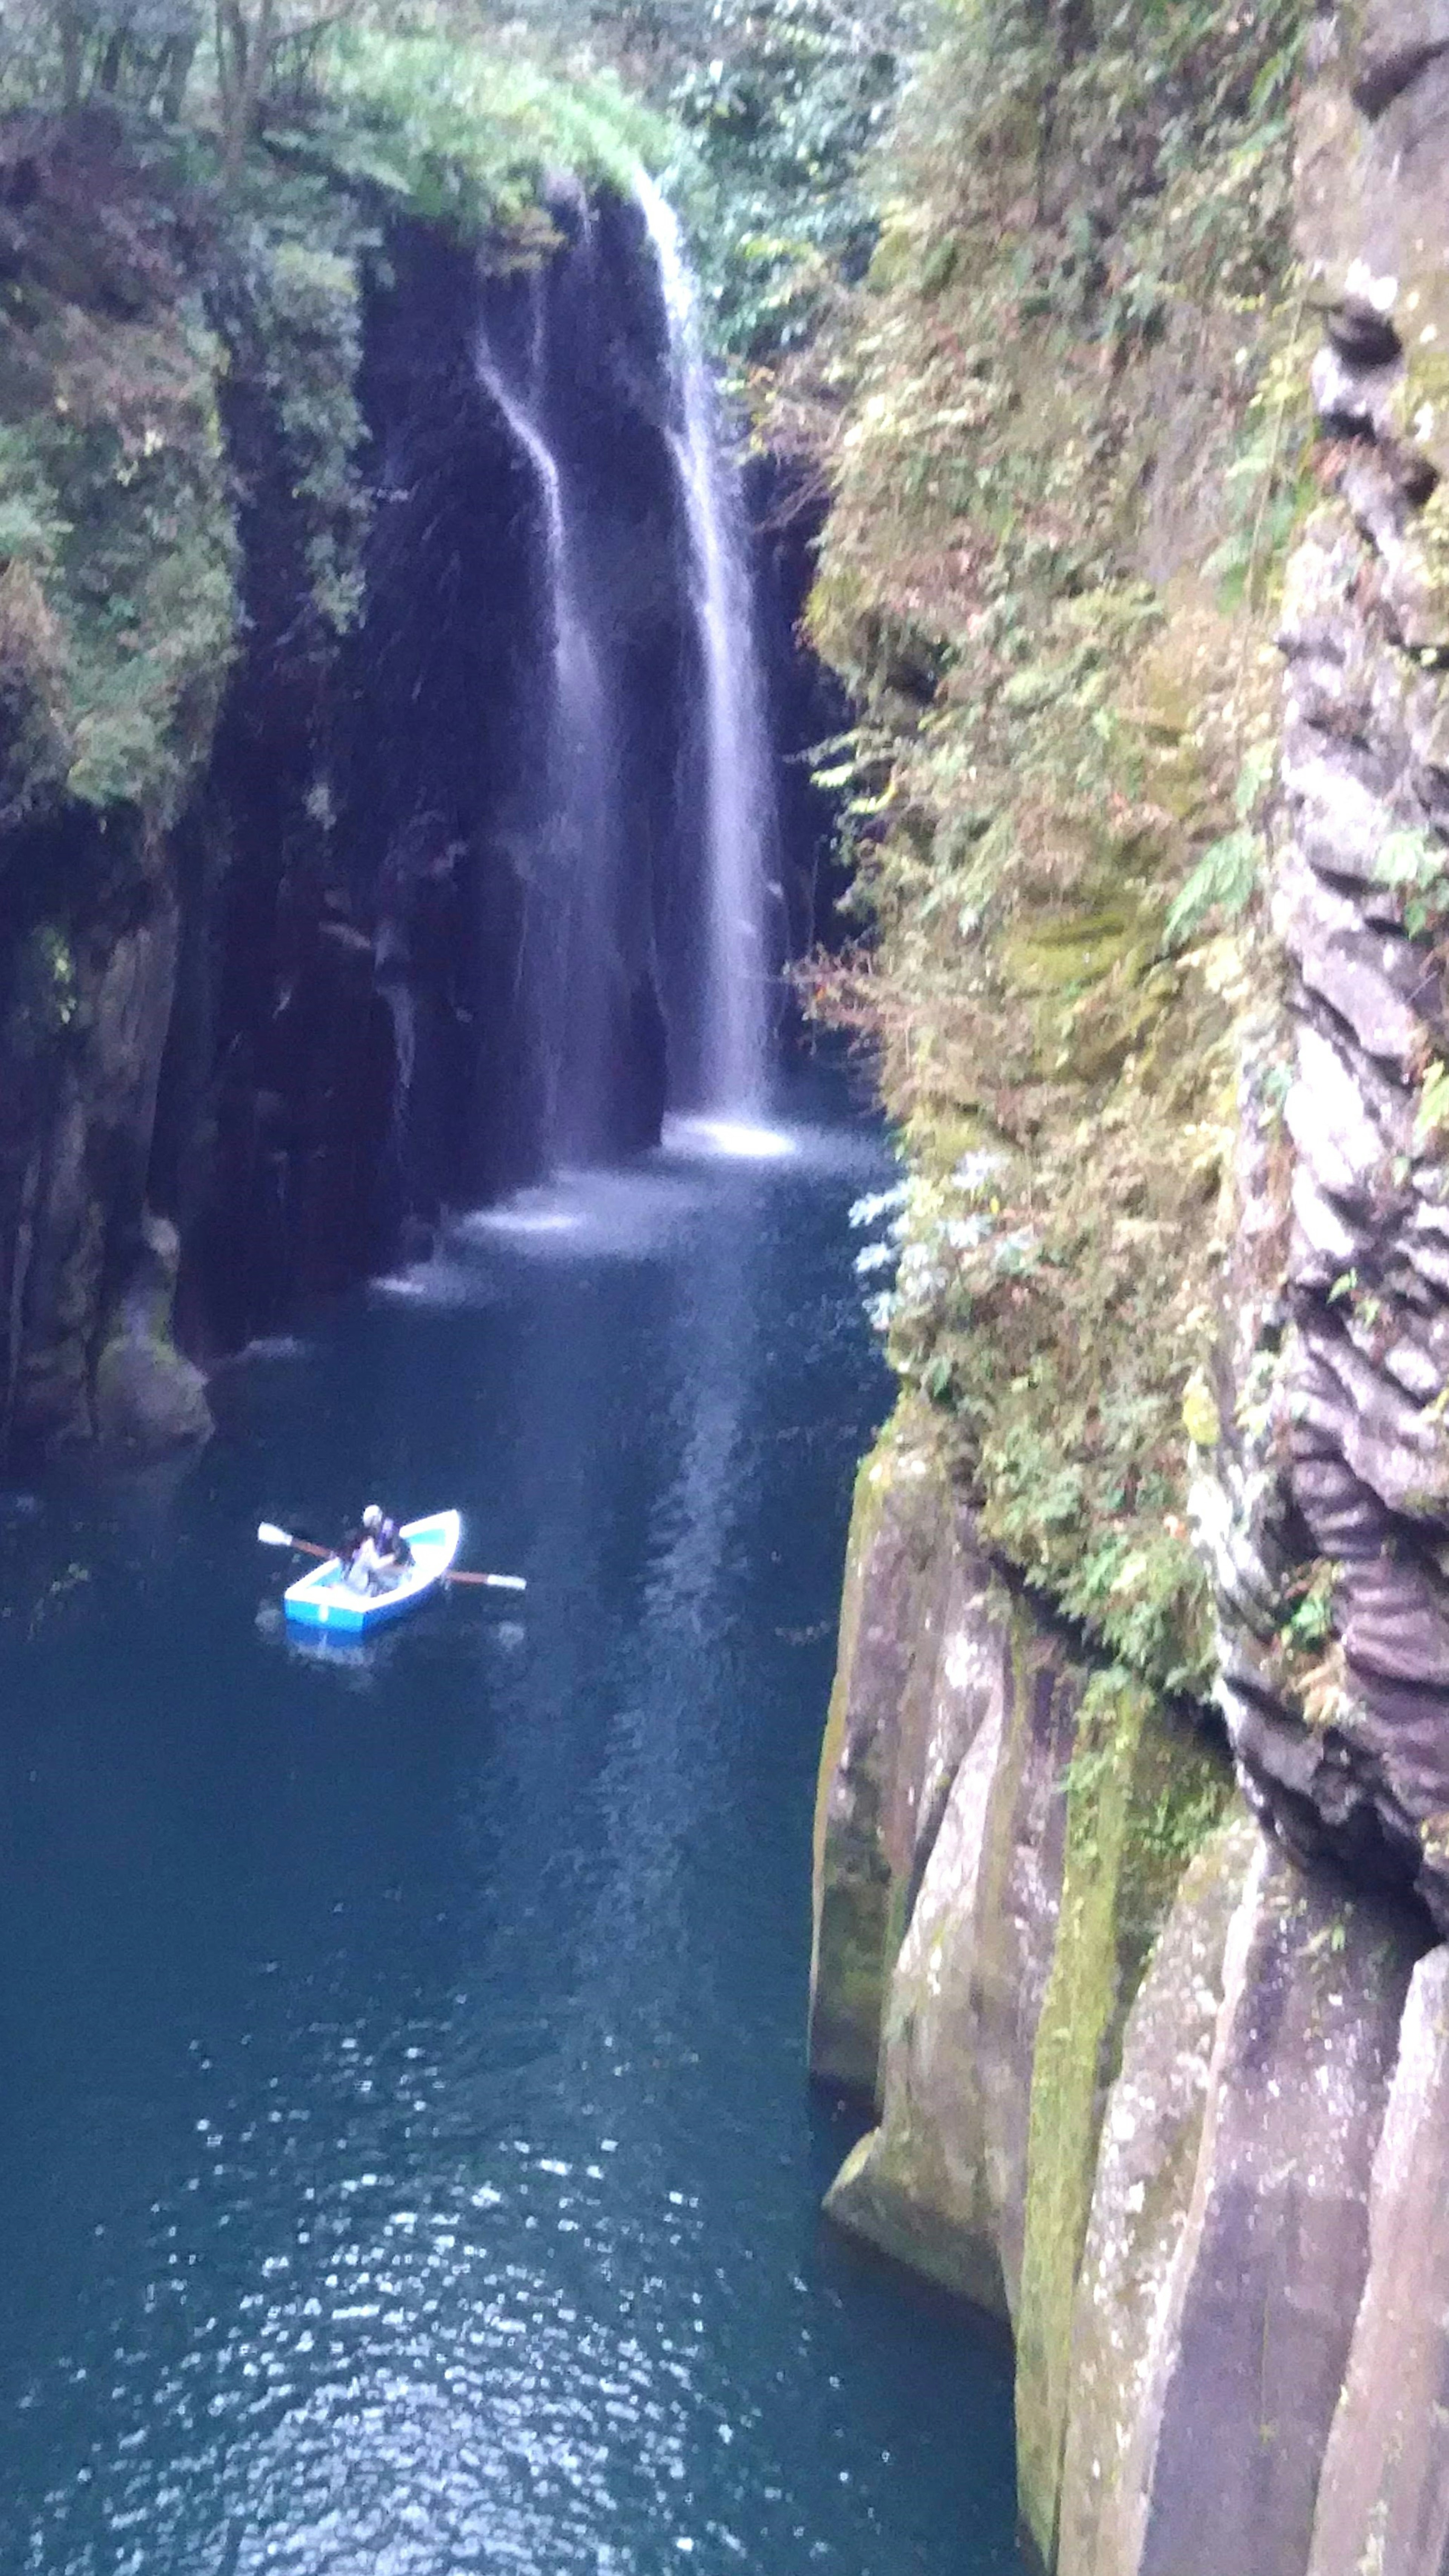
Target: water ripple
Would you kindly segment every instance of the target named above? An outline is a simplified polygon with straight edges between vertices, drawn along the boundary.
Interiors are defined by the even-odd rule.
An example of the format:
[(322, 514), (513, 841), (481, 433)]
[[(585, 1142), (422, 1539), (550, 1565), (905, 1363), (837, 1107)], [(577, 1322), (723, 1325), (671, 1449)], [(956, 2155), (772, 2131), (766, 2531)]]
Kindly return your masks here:
[[(0, 1642), (0, 1812), (6, 1823), (7, 2083), (0, 2124), (0, 2566), (11, 2576), (721, 2576), (976, 2576), (1013, 2565), (1009, 2392), (1002, 2371), (947, 2317), (908, 2302), (818, 2230), (818, 2193), (852, 2132), (800, 2083), (810, 1791), (853, 1459), (881, 1389), (852, 1278), (846, 1210), (863, 1145), (798, 1119), (787, 1158), (652, 1163), (617, 1186), (594, 1177), (521, 1214), (579, 1213), (580, 1227), (485, 1226), (458, 1240), (442, 1298), (357, 1297), (285, 1365), (236, 1371), (237, 1422), (180, 1484), (126, 1509), (80, 1496), (3, 1531), (38, 1595), (58, 1547), (87, 1574), (28, 1662)], [(235, 1541), (282, 1497), (331, 1511), (381, 1483), (455, 1494), (487, 1556), (529, 1564), (529, 1621), (504, 1635), (477, 1599), (449, 1599), (355, 1664), (290, 1654), (256, 1610), (270, 1578)]]

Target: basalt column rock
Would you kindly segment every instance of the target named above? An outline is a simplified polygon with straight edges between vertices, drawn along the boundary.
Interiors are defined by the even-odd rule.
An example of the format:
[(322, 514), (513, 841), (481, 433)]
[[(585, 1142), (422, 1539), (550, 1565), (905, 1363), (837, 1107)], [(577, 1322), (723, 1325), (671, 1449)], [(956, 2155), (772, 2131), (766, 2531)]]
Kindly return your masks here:
[(1373, 2172), (1369, 2214), (1370, 2267), (1319, 2488), (1309, 2576), (1356, 2576), (1367, 2566), (1391, 2576), (1427, 2576), (1449, 2564), (1449, 2451), (1443, 2432), (1449, 2413), (1449, 2184), (1444, 2167), (1449, 2128), (1449, 1952), (1440, 1947), (1416, 1968), (1401, 2030), (1398, 2057)]
[(1065, 2455), (1059, 2544), (1061, 2576), (1115, 2576), (1130, 2563), (1131, 2490), (1128, 2475), (1197, 2166), (1223, 1983), (1226, 1942), (1260, 1839), (1252, 1819), (1239, 1810), (1192, 1861), (1132, 2009), (1125, 2034), (1121, 2069), (1108, 2101), (1070, 2337), (1070, 2412)]
[[(1370, 2186), (1383, 2199), (1374, 2164), (1398, 2054), (1405, 1995), (1426, 1935), (1418, 1914), (1358, 1893), (1325, 1869), (1305, 1874), (1271, 1841), (1235, 1825), (1190, 1871), (1128, 2025), (1121, 2072), (1110, 2097), (1073, 2326), (1071, 2412), (1062, 2518), (1061, 2576), (1217, 2576), (1231, 2568), (1260, 2576), (1304, 2576), (1320, 2503), (1320, 2474), (1343, 2383), (1370, 2261)], [(1357, 2558), (1342, 2563), (1415, 2576), (1430, 2560)]]
[(849, 2156), (826, 2201), (836, 2222), (1016, 2325), (1023, 2507), (1044, 2556), (1051, 2551), (1067, 2406), (1065, 2356), (1102, 2114), (1128, 2005), (1189, 1850), (1210, 1829), (1228, 1785), (1220, 1750), (1119, 1672), (1095, 1670), (987, 1558), (924, 1423), (907, 1407), (859, 1480), (836, 1692), (819, 1798), (811, 2063), (816, 2073), (876, 2094), (880, 2122)]
[(92, 1367), (98, 1331), (142, 1215), (156, 1094), (172, 1001), (177, 911), (163, 852), (153, 850), (90, 922), (70, 934), (43, 920), (0, 944), (0, 1295), (3, 1299), (4, 1381), (0, 1412), (0, 1451), (88, 1439), (94, 1428)]
[(964, 1759), (1002, 1691), (1004, 1640), (978, 1618), (992, 1579), (937, 1462), (907, 1435), (883, 1442), (860, 1470), (845, 1581), (837, 1675), (822, 1757), (816, 1825), (815, 1926), (810, 1999), (809, 2064), (816, 2078), (873, 2101), (877, 2094), (882, 2027), (891, 1975)]
[(1312, 374), (1332, 501), (1314, 515), (1290, 564), (1280, 637), (1288, 672), (1272, 922), (1289, 968), (1287, 1019), (1261, 1032), (1245, 1071), (1237, 1247), (1218, 1410), (1223, 1435), (1202, 1465), (1200, 1522), (1216, 1566), (1222, 1615), (1222, 1696), (1236, 1748), (1259, 1808), (1304, 1857), (1331, 1850), (1362, 1878), (1416, 1883), (1442, 1927), (1449, 1923), (1449, 1025), (1441, 958), (1449, 879), (1449, 485), (1449, 170), (1441, 144), (1449, 97), (1449, 25), (1438, 11), (1373, 7), (1320, 20), (1301, 171), (1302, 251), (1327, 334)]

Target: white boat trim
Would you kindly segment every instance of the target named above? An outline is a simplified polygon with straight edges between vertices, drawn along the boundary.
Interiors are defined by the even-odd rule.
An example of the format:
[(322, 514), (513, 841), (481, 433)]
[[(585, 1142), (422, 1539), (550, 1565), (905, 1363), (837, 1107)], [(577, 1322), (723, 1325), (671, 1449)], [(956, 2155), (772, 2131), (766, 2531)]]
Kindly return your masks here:
[(341, 1560), (333, 1555), (288, 1587), (282, 1596), (285, 1616), (302, 1624), (354, 1635), (402, 1614), (437, 1588), (453, 1562), (462, 1539), (461, 1515), (454, 1509), (401, 1525), (414, 1557), (396, 1584), (379, 1593), (354, 1592), (344, 1581)]

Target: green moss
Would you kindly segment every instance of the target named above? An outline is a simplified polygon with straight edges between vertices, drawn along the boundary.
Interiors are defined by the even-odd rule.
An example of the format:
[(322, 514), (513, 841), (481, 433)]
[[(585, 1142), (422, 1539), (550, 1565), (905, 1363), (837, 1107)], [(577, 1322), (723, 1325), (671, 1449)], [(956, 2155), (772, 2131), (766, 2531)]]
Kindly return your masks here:
[(1068, 911), (1056, 916), (1041, 913), (1002, 940), (1000, 958), (1004, 975), (1019, 992), (1061, 994), (1100, 982), (1116, 966), (1141, 957), (1140, 934), (1132, 917), (1120, 908)]
[(857, 1474), (844, 1580), (836, 1671), (819, 1764), (814, 1833), (814, 1923), (810, 2000), (810, 2067), (816, 2077), (868, 2098), (874, 2096), (883, 2012), (892, 1953), (888, 1937), (892, 1881), (877, 1827), (880, 1820), (863, 1779), (854, 1783), (849, 1823), (830, 1805), (843, 1747), (868, 1566), (884, 1503), (887, 1480), (879, 1454), (864, 1460)]
[(7, 368), (12, 415), (0, 447), (0, 545), (4, 550), (0, 627), (0, 690), (22, 712), (20, 758), (7, 782), (6, 805), (18, 816), (62, 787), (76, 802), (102, 810), (131, 804), (162, 825), (174, 815), (206, 752), (233, 642), (235, 547), (214, 390), (218, 351), (194, 301), (136, 319), (102, 318), (41, 290), (14, 325)]
[(306, 606), (304, 631), (289, 638), (289, 653), (324, 662), (360, 612), (370, 502), (359, 463), (365, 429), (357, 399), (363, 281), (371, 230), (348, 195), (287, 174), (259, 192), (210, 288), (210, 301), (226, 350), (222, 394), (229, 435), (253, 521), (261, 520), (272, 589), (286, 565), (285, 589)]
[(869, 2131), (850, 2152), (826, 2195), (824, 2209), (834, 2223), (956, 2298), (1005, 2321), (1008, 2305), (984, 2191), (980, 2208), (968, 2213), (943, 2193), (932, 2140), (915, 2132), (908, 2118), (897, 2116), (885, 2127)]
[[(917, 86), (890, 159), (887, 227), (873, 272), (831, 361), (846, 398), (811, 626), (861, 710), (847, 753), (858, 898), (875, 931), (868, 974), (851, 962), (817, 989), (879, 1042), (886, 1095), (920, 1179), (890, 1319), (889, 1354), (904, 1380), (937, 1404), (986, 1536), (1155, 1687), (1207, 1691), (1213, 1650), (1206, 1587), (1187, 1540), (1183, 1394), (1207, 1350), (1233, 1114), (1236, 1023), (1255, 978), (1254, 850), (1270, 778), (1277, 681), (1271, 614), (1284, 551), (1305, 502), (1307, 341), (1290, 231), (1290, 145), (1284, 112), (1306, 8), (1158, 10), (1133, 0), (1063, 60), (1050, 18), (1012, 9), (952, 18)], [(983, 1186), (959, 1191), (938, 1138), (968, 1126), (993, 1159)]]
[(1121, 1670), (1095, 1676), (1083, 1701), (1077, 1743), (1067, 1780), (1067, 1838), (1057, 1938), (1037, 2036), (1031, 2095), (1025, 2237), (1017, 2331), (1017, 2419), (1020, 2493), (1024, 2520), (1044, 2563), (1053, 2563), (1067, 2407), (1072, 2305), (1085, 2233), (1106, 2091), (1117, 2069), (1124, 2023), (1155, 1937), (1186, 1864), (1216, 1825), (1232, 1791), (1225, 1758)]

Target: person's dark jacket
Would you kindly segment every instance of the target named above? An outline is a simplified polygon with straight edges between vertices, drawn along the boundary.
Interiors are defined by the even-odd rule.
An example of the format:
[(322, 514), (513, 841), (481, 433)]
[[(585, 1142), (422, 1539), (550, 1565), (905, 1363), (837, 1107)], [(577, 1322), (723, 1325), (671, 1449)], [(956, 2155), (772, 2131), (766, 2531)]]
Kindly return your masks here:
[(395, 1518), (385, 1513), (377, 1530), (372, 1533), (378, 1555), (406, 1568), (413, 1561), (411, 1548)]

